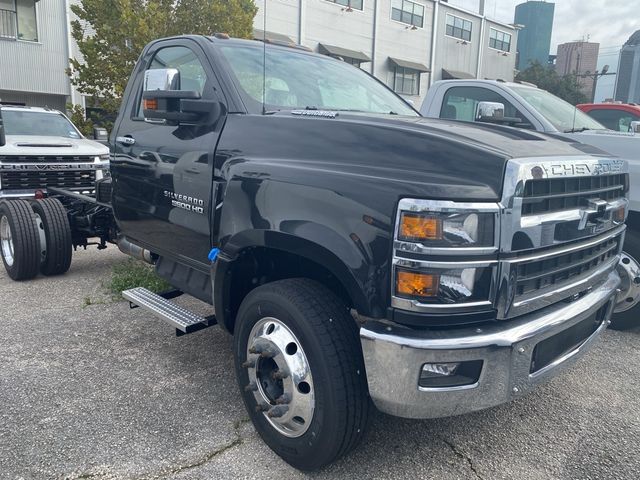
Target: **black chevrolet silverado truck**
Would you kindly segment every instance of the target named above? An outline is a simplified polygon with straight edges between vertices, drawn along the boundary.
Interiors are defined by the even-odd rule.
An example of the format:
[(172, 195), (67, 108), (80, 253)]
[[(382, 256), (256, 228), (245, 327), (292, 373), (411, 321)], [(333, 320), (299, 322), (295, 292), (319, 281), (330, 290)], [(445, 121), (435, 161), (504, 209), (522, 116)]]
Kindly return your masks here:
[[(130, 79), (111, 138), (111, 178), (99, 180), (94, 196), (53, 188), (40, 200), (6, 200), (0, 203), (1, 257), (15, 280), (65, 272), (71, 247), (117, 243), (122, 251), (149, 262), (175, 289), (157, 294), (140, 287), (123, 292), (124, 298), (173, 324), (180, 335), (216, 324), (234, 336), (233, 351), (239, 388), (253, 424), (266, 443), (290, 464), (304, 470), (319, 468), (352, 450), (363, 437), (373, 405), (385, 413), (408, 418), (430, 418), (462, 414), (507, 402), (557, 374), (587, 351), (607, 327), (620, 281), (616, 268), (624, 239), (628, 184), (626, 162), (539, 134), (505, 127), (425, 119), (374, 77), (342, 61), (311, 53), (300, 47), (232, 39), (219, 34), (155, 40), (145, 48)], [(170, 300), (184, 292), (211, 305), (211, 316), (199, 316)]]

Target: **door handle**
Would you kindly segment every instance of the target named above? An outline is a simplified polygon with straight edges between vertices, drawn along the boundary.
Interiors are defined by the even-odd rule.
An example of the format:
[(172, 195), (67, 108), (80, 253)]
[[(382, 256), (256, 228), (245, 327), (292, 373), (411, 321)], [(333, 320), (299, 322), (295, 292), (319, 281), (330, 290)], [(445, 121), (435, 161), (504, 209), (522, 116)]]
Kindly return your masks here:
[(117, 137), (116, 138), (116, 142), (124, 145), (131, 146), (135, 144), (136, 142), (134, 138), (130, 136), (119, 136)]

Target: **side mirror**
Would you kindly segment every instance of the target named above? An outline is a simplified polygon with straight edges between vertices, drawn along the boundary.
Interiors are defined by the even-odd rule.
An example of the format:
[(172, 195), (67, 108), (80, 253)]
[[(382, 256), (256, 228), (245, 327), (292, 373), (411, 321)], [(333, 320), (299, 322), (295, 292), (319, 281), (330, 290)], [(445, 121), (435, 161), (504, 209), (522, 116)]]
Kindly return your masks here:
[(143, 91), (143, 114), (146, 121), (163, 121), (170, 125), (189, 124), (198, 123), (215, 110), (211, 104), (216, 102), (209, 102), (202, 100), (199, 92), (187, 90), (181, 90), (181, 81), (180, 72), (175, 68), (149, 70), (145, 72)]
[(478, 103), (476, 109), (475, 120), (480, 122), (485, 121), (491, 122), (500, 121), (504, 120), (504, 112), (505, 108), (504, 104), (496, 102), (488, 102), (482, 101)]
[(640, 121), (632, 121), (630, 124), (629, 128), (629, 132), (636, 133), (640, 133)]
[(103, 143), (108, 141), (108, 133), (106, 129), (101, 127), (94, 127), (93, 134), (93, 139), (99, 142)]

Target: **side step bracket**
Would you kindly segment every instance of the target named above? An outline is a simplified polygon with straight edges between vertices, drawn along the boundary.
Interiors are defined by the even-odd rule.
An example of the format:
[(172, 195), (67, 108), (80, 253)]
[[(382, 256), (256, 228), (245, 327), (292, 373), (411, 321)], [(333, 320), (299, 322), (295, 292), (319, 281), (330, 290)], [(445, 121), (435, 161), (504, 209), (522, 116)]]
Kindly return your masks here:
[[(129, 301), (132, 307), (137, 306), (147, 310), (176, 328), (176, 335), (179, 336), (194, 332), (218, 324), (214, 315), (202, 317), (176, 304), (160, 295), (154, 293), (142, 287), (138, 287), (121, 292), (123, 297)], [(166, 295), (172, 298), (179, 295)]]

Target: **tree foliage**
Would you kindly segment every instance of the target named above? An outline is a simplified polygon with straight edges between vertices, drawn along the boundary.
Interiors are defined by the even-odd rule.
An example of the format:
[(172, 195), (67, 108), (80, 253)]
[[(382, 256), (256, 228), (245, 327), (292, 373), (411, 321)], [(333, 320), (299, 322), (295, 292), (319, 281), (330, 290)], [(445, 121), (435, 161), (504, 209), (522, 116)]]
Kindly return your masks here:
[(92, 120), (86, 117), (85, 111), (81, 105), (74, 104), (68, 103), (66, 106), (68, 115), (73, 124), (77, 127), (84, 136), (91, 138), (93, 134), (94, 124)]
[(518, 73), (516, 77), (516, 81), (524, 81), (532, 83), (536, 85), (540, 88), (546, 90), (555, 95), (574, 105), (581, 103), (589, 103), (589, 97), (582, 92), (580, 83), (575, 75), (569, 75), (561, 76), (551, 67), (545, 66), (534, 60), (528, 68)]
[(72, 35), (78, 45), (81, 58), (73, 58), (68, 72), (72, 82), (81, 93), (99, 99), (100, 107), (112, 114), (116, 112), (131, 72), (145, 45), (153, 39), (183, 34), (201, 34), (208, 35), (218, 32), (225, 32), (235, 37), (248, 38), (252, 35), (253, 19), (257, 10), (253, 0), (83, 0), (70, 8), (79, 19), (72, 22)]

